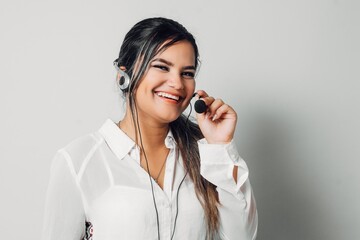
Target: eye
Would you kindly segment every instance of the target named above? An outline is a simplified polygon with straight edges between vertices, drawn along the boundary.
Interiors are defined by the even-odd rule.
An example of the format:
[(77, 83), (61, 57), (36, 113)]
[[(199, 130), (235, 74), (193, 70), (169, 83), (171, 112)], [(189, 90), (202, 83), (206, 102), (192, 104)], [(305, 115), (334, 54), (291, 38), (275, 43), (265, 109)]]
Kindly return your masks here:
[(194, 72), (189, 72), (191, 71), (187, 72), (183, 72), (182, 75), (183, 76), (186, 78), (193, 79), (195, 76)]
[(163, 71), (169, 71), (169, 68), (167, 66), (163, 65), (153, 65), (153, 67), (157, 68)]

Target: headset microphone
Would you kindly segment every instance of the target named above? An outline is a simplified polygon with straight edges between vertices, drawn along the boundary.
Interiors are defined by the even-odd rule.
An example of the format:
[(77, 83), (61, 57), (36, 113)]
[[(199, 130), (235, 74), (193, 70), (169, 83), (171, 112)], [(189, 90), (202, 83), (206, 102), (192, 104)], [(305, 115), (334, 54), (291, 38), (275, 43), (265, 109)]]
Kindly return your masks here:
[[(199, 100), (196, 101), (194, 105), (194, 108), (196, 112), (200, 114), (205, 112), (207, 109), (207, 107), (204, 101), (199, 99)], [(194, 93), (193, 97), (197, 95), (197, 93)]]
[(194, 108), (196, 112), (200, 114), (205, 112), (207, 109), (207, 107), (204, 101), (200, 100), (197, 100), (194, 105)]

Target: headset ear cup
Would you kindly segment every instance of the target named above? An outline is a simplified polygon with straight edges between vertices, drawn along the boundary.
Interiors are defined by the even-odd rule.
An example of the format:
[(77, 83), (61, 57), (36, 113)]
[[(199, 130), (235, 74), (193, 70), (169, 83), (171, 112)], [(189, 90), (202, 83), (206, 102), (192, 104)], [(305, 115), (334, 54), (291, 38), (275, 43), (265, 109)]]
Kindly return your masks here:
[(122, 91), (127, 92), (129, 87), (130, 82), (130, 78), (128, 74), (125, 72), (121, 70), (119, 70), (118, 73), (118, 82), (119, 86)]

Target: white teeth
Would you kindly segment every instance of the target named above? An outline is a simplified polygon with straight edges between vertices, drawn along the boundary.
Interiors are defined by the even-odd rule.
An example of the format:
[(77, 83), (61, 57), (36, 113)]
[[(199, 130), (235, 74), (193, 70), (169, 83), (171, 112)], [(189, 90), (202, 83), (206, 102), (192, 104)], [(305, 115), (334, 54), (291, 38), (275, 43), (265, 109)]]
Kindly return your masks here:
[(175, 96), (164, 92), (157, 92), (157, 95), (161, 97), (164, 97), (172, 99), (177, 101), (179, 100), (179, 96)]

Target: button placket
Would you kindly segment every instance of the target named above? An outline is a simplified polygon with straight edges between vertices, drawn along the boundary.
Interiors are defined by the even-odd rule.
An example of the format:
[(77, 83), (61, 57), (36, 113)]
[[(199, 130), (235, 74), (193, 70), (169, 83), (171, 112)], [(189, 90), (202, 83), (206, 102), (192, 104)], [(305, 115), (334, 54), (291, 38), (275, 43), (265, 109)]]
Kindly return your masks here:
[(173, 198), (172, 197), (172, 188), (174, 176), (174, 165), (175, 163), (174, 148), (170, 148), (170, 151), (167, 159), (167, 163), (165, 167), (164, 186), (164, 192), (168, 198), (169, 199)]

